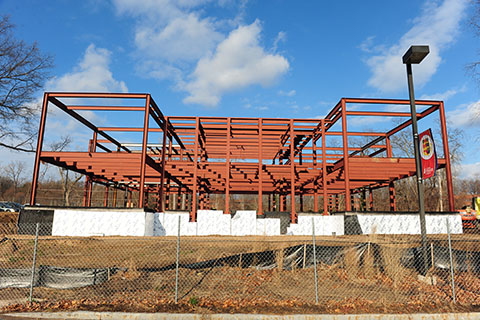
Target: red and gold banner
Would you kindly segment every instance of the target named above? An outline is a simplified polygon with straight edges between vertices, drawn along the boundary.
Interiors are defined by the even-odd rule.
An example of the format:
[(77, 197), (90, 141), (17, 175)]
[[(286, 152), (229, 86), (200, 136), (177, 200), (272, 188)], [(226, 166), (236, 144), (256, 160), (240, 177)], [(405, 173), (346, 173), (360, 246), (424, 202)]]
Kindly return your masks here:
[(433, 139), (432, 134), (430, 128), (419, 135), (419, 142), (420, 146), (419, 147), (421, 159), (422, 174), (422, 178), (425, 179), (434, 176), (437, 166), (437, 158)]

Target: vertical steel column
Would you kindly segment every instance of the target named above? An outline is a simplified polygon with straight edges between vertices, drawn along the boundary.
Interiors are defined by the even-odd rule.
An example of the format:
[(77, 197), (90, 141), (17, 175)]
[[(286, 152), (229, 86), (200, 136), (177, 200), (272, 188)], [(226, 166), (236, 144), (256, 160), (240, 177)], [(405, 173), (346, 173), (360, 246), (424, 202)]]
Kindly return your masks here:
[[(313, 159), (313, 163), (315, 175), (317, 174), (317, 152), (315, 136), (313, 134), (312, 139), (312, 147)], [(318, 178), (319, 177), (315, 176), (314, 181), (314, 207), (313, 211), (316, 212), (318, 212)]]
[(373, 191), (370, 187), (369, 190), (369, 211), (373, 211)]
[(170, 196), (170, 180), (171, 179), (167, 178), (167, 183), (165, 189), (166, 189), (165, 193), (164, 210), (171, 210), (171, 206), (170, 205), (171, 201)]
[(165, 199), (163, 207), (164, 207), (164, 210), (171, 210), (170, 205), (170, 182), (168, 178), (167, 179), (167, 185), (165, 187)]
[[(93, 179), (90, 178), (89, 181), (87, 197), (87, 206), (90, 207), (91, 207), (92, 198), (93, 190)], [(98, 135), (97, 131), (93, 131), (93, 136), (91, 148), (90, 152), (96, 152), (96, 147), (97, 143)]]
[(390, 211), (395, 211), (397, 210), (396, 205), (396, 195), (394, 185), (394, 181), (392, 180), (390, 180), (389, 185), (389, 197)]
[[(89, 176), (85, 176), (84, 194), (83, 197), (83, 207), (86, 207), (88, 202), (88, 193), (90, 181), (90, 177)], [(91, 152), (92, 150), (93, 139), (92, 138), (89, 142), (88, 151)]]
[(182, 185), (181, 187), (179, 184), (176, 198), (176, 210), (183, 210), (183, 208), (181, 208), (182, 189)]
[(345, 99), (341, 98), (341, 107), (342, 129), (343, 150), (344, 162), (344, 168), (345, 190), (345, 211), (351, 211), (350, 191), (349, 160), (347, 129), (346, 106)]
[(323, 199), (323, 214), (325, 215), (329, 214), (328, 201), (327, 173), (326, 171), (327, 169), (326, 164), (327, 166), (326, 159), (326, 142), (325, 121), (323, 118), (321, 121), (322, 147), (322, 177)]
[(230, 154), (231, 126), (231, 119), (230, 116), (227, 120), (226, 144), (226, 168), (225, 197), (225, 206), (224, 213), (226, 214), (230, 214), (230, 210), (229, 206), (230, 200)]
[(114, 186), (113, 199), (113, 207), (115, 208), (117, 207), (116, 202), (117, 204), (117, 190), (118, 190), (116, 186)]
[[(172, 147), (173, 141), (172, 142), (172, 137), (170, 134), (169, 140), (169, 144), (168, 159), (171, 160), (172, 154), (172, 149), (173, 145)], [(168, 124), (168, 117), (165, 117), (165, 118), (167, 121)]]
[(87, 207), (91, 207), (92, 199), (93, 189), (93, 185), (94, 181), (91, 179), (90, 179), (87, 192)]
[(83, 197), (83, 207), (86, 207), (87, 201), (88, 190), (89, 182), (89, 177), (87, 176), (85, 176), (84, 192)]
[(162, 213), (163, 212), (165, 211), (164, 200), (164, 187), (165, 175), (166, 153), (166, 146), (168, 131), (168, 117), (164, 117), (164, 121), (162, 131), (163, 131), (162, 146), (161, 170), (161, 179), (159, 189), (159, 197), (158, 202), (157, 202)]
[(391, 158), (393, 156), (392, 153), (392, 148), (390, 138), (390, 136), (386, 136), (385, 138), (386, 144), (386, 153), (388, 158)]
[(196, 121), (194, 135), (194, 157), (193, 161), (194, 171), (193, 179), (192, 196), (191, 208), (190, 219), (193, 222), (197, 221), (196, 220), (197, 208), (196, 200), (197, 202), (197, 165), (198, 151), (199, 129), (199, 117), (195, 117)]
[(150, 101), (151, 97), (148, 93), (146, 96), (145, 109), (143, 134), (141, 159), (140, 170), (140, 176), (139, 197), (138, 208), (143, 208), (144, 206), (145, 196), (144, 191), (145, 193), (145, 178), (147, 149), (149, 125), (150, 105)]
[[(203, 188), (203, 179), (201, 179), (199, 185), (199, 208), (200, 210), (204, 210), (204, 204), (205, 190)], [(200, 156), (200, 160), (201, 162), (201, 158)]]
[(444, 104), (442, 101), (439, 106), (439, 112), (441, 128), (442, 136), (442, 141), (444, 152), (444, 157), (446, 161), (446, 165), (445, 168), (446, 172), (447, 188), (447, 195), (449, 202), (449, 211), (455, 211), (454, 197), (453, 188), (453, 183), (452, 179), (451, 166), (447, 132), (445, 114), (444, 108)]
[(263, 215), (263, 205), (262, 180), (263, 163), (262, 156), (262, 150), (263, 152), (262, 143), (262, 132), (263, 134), (262, 128), (263, 122), (262, 118), (259, 118), (258, 121), (258, 208), (257, 215)]
[(291, 223), (297, 223), (297, 215), (295, 209), (295, 171), (294, 138), (294, 123), (293, 119), (290, 119), (290, 167), (291, 189)]
[(107, 207), (108, 205), (108, 195), (109, 189), (108, 185), (109, 184), (105, 185), (105, 189), (104, 202), (104, 207)]
[(299, 208), (300, 212), (302, 212), (304, 211), (304, 201), (303, 194), (304, 190), (302, 189), (301, 188), (299, 198), (300, 210)]
[(48, 101), (49, 96), (48, 93), (45, 93), (44, 96), (41, 115), (40, 124), (38, 134), (37, 146), (35, 160), (33, 175), (32, 182), (31, 192), (30, 205), (35, 205), (36, 201), (36, 195), (37, 191), (38, 179), (40, 164), (40, 159), (42, 150), (44, 135), (46, 121)]

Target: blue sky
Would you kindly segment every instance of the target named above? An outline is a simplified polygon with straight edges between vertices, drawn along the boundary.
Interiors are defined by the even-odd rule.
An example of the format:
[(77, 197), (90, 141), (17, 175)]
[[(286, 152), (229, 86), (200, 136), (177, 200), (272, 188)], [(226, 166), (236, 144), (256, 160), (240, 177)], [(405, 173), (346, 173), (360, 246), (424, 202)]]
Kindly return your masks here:
[[(462, 128), (466, 131), (463, 166), (460, 171), (463, 176), (480, 174), (480, 161), (470, 155), (480, 152), (477, 141), (480, 108), (479, 85), (466, 73), (465, 65), (479, 59), (480, 40), (468, 25), (473, 8), (469, 0), (337, 1), (252, 0), (248, 1), (168, 0), (97, 0), (75, 1), (3, 0), (0, 4), (0, 13), (9, 15), (16, 28), (16, 36), (28, 42), (37, 41), (41, 50), (54, 56), (55, 67), (45, 89), (51, 91), (83, 91), (150, 92), (166, 115), (285, 117), (308, 118), (325, 116), (341, 97), (367, 97), (408, 98), (405, 70), (400, 58), (411, 44), (429, 44), (431, 52), (422, 64), (413, 67), (417, 98), (444, 99), (450, 128)], [(2, 150), (3, 163), (21, 156)]]

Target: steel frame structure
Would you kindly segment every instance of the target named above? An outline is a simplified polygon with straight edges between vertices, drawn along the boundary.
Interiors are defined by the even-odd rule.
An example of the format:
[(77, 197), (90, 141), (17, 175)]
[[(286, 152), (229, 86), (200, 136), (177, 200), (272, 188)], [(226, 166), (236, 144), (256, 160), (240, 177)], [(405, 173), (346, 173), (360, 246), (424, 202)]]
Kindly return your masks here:
[[(263, 214), (264, 197), (268, 197), (268, 210), (272, 210), (274, 200), (279, 202), (276, 210), (287, 211), (287, 197), (290, 197), (290, 213), (293, 224), (297, 221), (296, 195), (300, 200), (301, 212), (303, 196), (314, 196), (314, 211), (327, 214), (334, 209), (341, 194), (345, 198), (344, 211), (358, 210), (352, 195), (368, 190), (370, 197), (368, 208), (372, 209), (372, 189), (390, 187), (390, 210), (396, 211), (394, 181), (415, 175), (415, 160), (411, 158), (394, 157), (390, 141), (392, 136), (411, 125), (410, 112), (367, 111), (349, 110), (348, 104), (364, 104), (409, 105), (409, 100), (342, 98), (324, 119), (239, 118), (223, 117), (196, 117), (164, 116), (150, 94), (114, 93), (44, 93), (33, 178), (30, 205), (36, 204), (39, 169), (42, 162), (65, 168), (85, 175), (84, 207), (91, 205), (93, 182), (106, 185), (106, 199), (109, 186), (128, 191), (131, 199), (132, 192), (139, 192), (138, 208), (146, 207), (149, 194), (156, 197), (156, 210), (163, 211), (175, 207), (170, 200), (172, 193), (189, 195), (191, 221), (196, 221), (197, 210), (210, 208), (209, 194), (225, 194), (224, 214), (230, 214), (230, 197), (234, 194), (258, 194), (258, 215)], [(87, 152), (54, 152), (42, 150), (48, 109), (52, 104), (75, 119), (93, 132)], [(426, 109), (416, 114), (419, 120), (435, 112), (439, 113), (444, 158), (438, 158), (438, 168), (445, 168), (449, 210), (454, 211), (453, 191), (444, 106), (443, 102), (418, 100), (416, 104)], [(81, 115), (84, 110), (116, 112), (142, 112), (143, 127), (98, 127)], [(346, 130), (348, 116), (403, 117), (408, 119), (385, 132), (354, 132)], [(142, 134), (142, 141), (137, 145), (118, 141), (111, 136), (116, 132), (137, 132)], [(349, 141), (353, 137), (367, 137), (372, 140), (362, 146), (353, 146)], [(162, 143), (148, 143), (151, 133), (161, 133)], [(341, 146), (328, 144), (325, 139), (331, 136), (341, 137)], [(122, 101), (135, 101), (135, 105), (111, 105), (112, 98)], [(334, 124), (341, 126), (341, 130), (333, 131)], [(69, 102), (92, 101), (81, 105)], [(319, 208), (319, 198), (323, 198), (323, 208)], [(140, 146), (140, 150), (133, 150), (130, 146)]]

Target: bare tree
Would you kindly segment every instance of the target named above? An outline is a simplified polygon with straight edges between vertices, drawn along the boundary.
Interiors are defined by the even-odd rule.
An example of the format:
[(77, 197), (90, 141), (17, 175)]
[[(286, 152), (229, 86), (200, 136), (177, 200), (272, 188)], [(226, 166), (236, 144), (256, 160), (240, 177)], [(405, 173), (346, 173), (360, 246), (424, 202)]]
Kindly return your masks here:
[(24, 179), (25, 167), (26, 167), (24, 162), (22, 161), (17, 160), (9, 163), (4, 169), (5, 172), (8, 178), (12, 181), (13, 187), (13, 193), (10, 200), (12, 201), (16, 201), (17, 191), (20, 184), (21, 184)]
[[(472, 14), (470, 20), (470, 25), (473, 30), (476, 34), (478, 36), (480, 36), (480, 0), (475, 0), (473, 1), (474, 5), (474, 10), (472, 10)], [(477, 82), (480, 82), (480, 61), (476, 61), (466, 65), (467, 72), (470, 73)]]
[[(70, 196), (76, 185), (82, 179), (83, 175), (73, 172), (73, 178), (71, 175), (71, 171), (65, 168), (58, 167), (58, 169), (60, 176), (62, 188), (63, 200), (65, 206), (70, 206)], [(54, 151), (61, 151), (65, 149), (71, 142), (71, 138), (68, 136), (60, 138), (62, 139), (55, 143), (51, 144), (51, 149)]]
[(16, 39), (13, 34), (14, 26), (10, 23), (8, 15), (0, 18), (0, 146), (20, 151), (34, 152), (34, 148), (33, 143), (36, 136), (36, 125), (32, 125), (32, 121), (36, 112), (38, 109), (38, 105), (35, 101), (35, 95), (39, 89), (41, 89), (48, 76), (48, 72), (53, 66), (53, 59), (49, 56), (41, 53), (36, 43), (28, 44), (21, 40)]
[[(446, 178), (444, 170), (439, 170), (436, 174), (435, 178), (431, 178), (424, 181), (425, 185), (425, 198), (428, 200), (425, 204), (428, 210), (444, 211), (444, 203), (446, 200), (444, 190), (446, 186), (445, 181)], [(397, 195), (401, 208), (407, 210), (417, 210), (417, 186), (415, 177), (410, 177), (397, 182)], [(462, 159), (463, 155), (461, 151), (463, 138), (464, 133), (462, 129), (450, 127), (448, 131), (448, 135), (449, 155), (452, 166), (452, 175), (454, 179), (454, 183), (456, 183), (457, 170), (456, 170)], [(398, 157), (405, 157), (414, 158), (414, 150), (412, 142), (412, 135), (410, 130), (407, 128), (392, 136), (391, 142), (394, 155)], [(438, 129), (435, 134), (442, 135)], [(441, 152), (437, 146), (437, 152)]]

